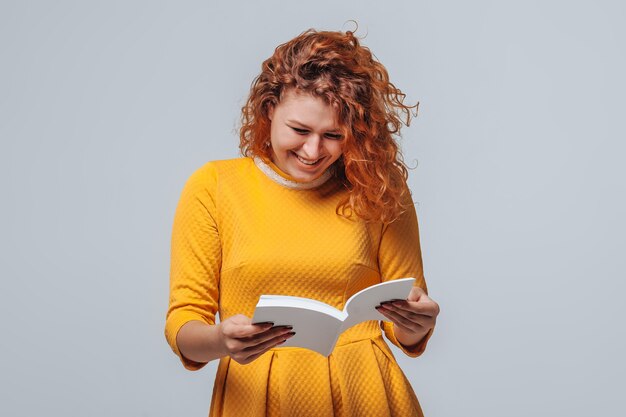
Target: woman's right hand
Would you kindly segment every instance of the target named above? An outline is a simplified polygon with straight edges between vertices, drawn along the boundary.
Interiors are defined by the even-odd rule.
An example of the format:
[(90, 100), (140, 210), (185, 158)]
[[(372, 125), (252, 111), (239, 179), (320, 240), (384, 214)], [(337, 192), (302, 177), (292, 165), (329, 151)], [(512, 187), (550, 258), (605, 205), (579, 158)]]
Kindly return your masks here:
[(256, 359), (268, 350), (279, 345), (295, 334), (292, 330), (292, 326), (278, 326), (274, 327), (273, 323), (259, 324), (252, 324), (252, 320), (245, 315), (239, 314), (231, 317), (218, 324), (220, 339), (224, 352), (240, 364), (247, 364)]

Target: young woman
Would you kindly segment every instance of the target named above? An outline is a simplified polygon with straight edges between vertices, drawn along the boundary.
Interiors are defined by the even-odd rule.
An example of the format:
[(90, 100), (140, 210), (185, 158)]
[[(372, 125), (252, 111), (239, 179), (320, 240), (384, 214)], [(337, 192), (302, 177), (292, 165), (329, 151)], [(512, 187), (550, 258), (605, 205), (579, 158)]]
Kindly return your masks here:
[[(404, 94), (389, 81), (387, 71), (352, 33), (309, 30), (275, 49), (273, 56), (263, 62), (260, 75), (254, 80), (247, 103), (242, 110), (240, 137), (241, 158), (209, 162), (194, 172), (186, 182), (175, 213), (171, 246), (170, 299), (165, 328), (166, 339), (187, 370), (198, 370), (211, 360), (220, 359), (209, 416), (422, 416), (418, 399), (381, 334), (412, 358), (422, 354), (433, 331), (440, 306), (428, 297), (423, 272), (417, 218), (406, 181), (407, 171), (393, 136), (398, 134), (405, 114), (408, 126), (412, 107), (402, 104)], [(251, 318), (260, 294), (282, 294), (316, 299), (342, 310), (349, 296), (379, 282), (413, 276), (417, 279), (408, 299), (376, 307), (389, 321), (366, 321), (343, 332), (329, 358), (304, 348), (279, 346), (294, 333), (288, 326), (252, 324)]]

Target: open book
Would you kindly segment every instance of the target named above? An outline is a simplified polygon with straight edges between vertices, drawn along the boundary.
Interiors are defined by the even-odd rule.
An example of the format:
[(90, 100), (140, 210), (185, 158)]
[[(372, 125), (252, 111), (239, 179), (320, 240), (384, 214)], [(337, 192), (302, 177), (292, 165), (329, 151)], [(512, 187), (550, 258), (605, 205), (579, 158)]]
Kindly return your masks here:
[(375, 309), (381, 302), (393, 300), (405, 300), (408, 296), (416, 278), (404, 278), (389, 281), (374, 285), (364, 289), (351, 296), (346, 303), (343, 312), (325, 303), (315, 300), (306, 298), (280, 295), (262, 295), (259, 299), (252, 319), (252, 323), (273, 322), (275, 326), (286, 325), (291, 325), (296, 334), (279, 346), (284, 347), (301, 347), (313, 350), (325, 356), (329, 356), (342, 332), (359, 323), (370, 320), (389, 320)]

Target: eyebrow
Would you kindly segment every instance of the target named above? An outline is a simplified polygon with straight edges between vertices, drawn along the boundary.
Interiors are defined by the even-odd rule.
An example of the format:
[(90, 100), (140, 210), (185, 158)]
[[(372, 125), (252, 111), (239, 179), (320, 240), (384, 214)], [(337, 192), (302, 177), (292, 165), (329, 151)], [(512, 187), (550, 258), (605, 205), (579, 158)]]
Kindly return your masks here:
[[(291, 120), (286, 120), (286, 122), (297, 124), (307, 129), (312, 130), (310, 127), (303, 123), (296, 120), (295, 120), (289, 119)], [(339, 129), (337, 128), (335, 129), (327, 130), (328, 133), (341, 133)]]

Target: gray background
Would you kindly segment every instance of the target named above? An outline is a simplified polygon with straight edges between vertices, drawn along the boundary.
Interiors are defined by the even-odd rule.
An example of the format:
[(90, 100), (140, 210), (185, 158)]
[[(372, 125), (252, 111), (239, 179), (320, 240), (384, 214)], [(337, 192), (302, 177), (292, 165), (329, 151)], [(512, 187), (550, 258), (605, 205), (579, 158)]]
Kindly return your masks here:
[(624, 301), (624, 159), (625, 25), (626, 6), (620, 1), (325, 1), (307, 2), (7, 1), (0, 1), (0, 254), (0, 344), (0, 416), (206, 416), (217, 362), (196, 373), (184, 370), (164, 340), (163, 325), (167, 306), (170, 232), (175, 206), (186, 177), (208, 160), (236, 157), (239, 111), (260, 64), (277, 46), (310, 27), (332, 30), (351, 29), (348, 19), (357, 19), (362, 40), (386, 66), (393, 82), (406, 93), (408, 102), (420, 101), (420, 115), (403, 134), (404, 155), (413, 167), (409, 181), (417, 203), (426, 276), (431, 296), (442, 306), (437, 328), (423, 357), (410, 360), (393, 347), (428, 416), (618, 416), (625, 369)]

